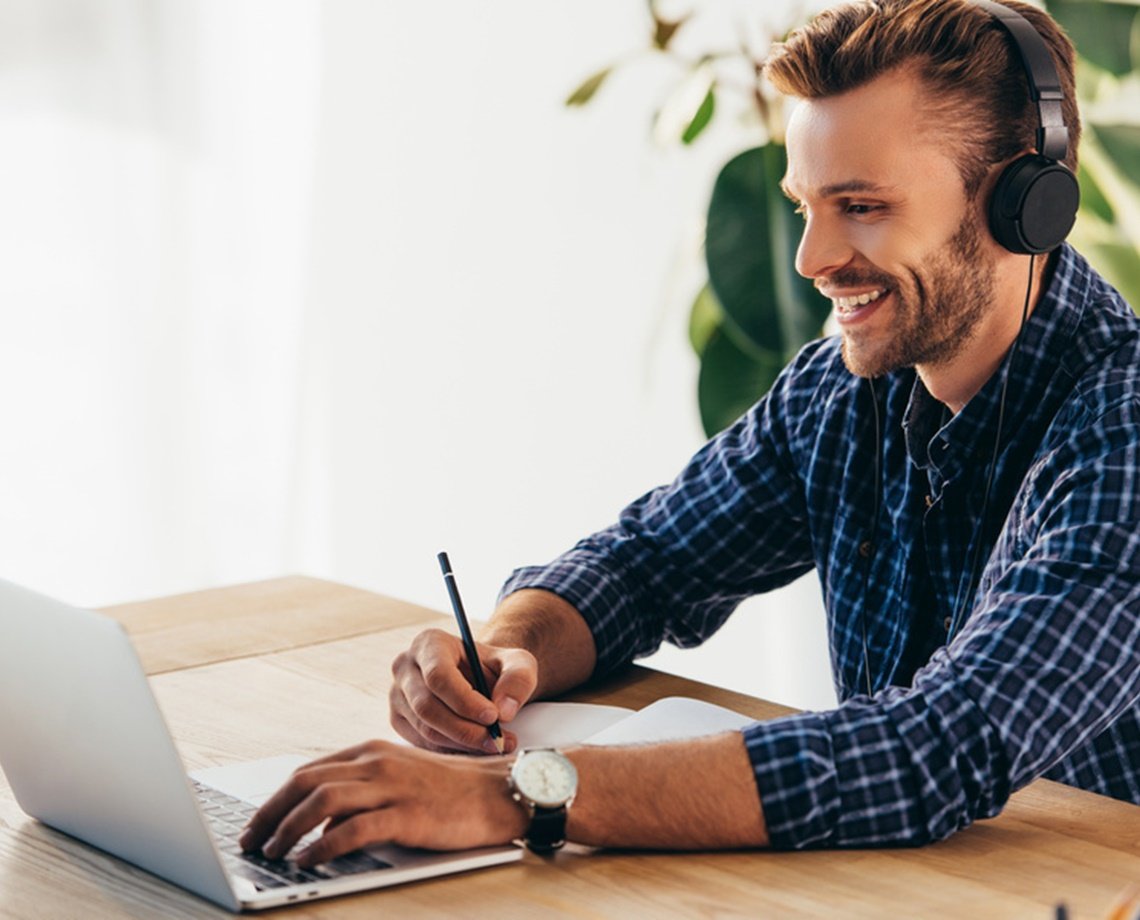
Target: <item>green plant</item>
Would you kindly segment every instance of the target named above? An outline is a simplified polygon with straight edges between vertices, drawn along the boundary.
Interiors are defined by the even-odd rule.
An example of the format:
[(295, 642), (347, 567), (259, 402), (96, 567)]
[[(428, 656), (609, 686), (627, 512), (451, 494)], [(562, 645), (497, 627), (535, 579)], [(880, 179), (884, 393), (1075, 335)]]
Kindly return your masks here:
[(1084, 129), (1080, 152), (1082, 204), (1071, 240), (1120, 291), (1136, 309), (1140, 309), (1140, 0), (1107, 3), (1102, 0), (1045, 0), (1045, 7), (1066, 30), (1079, 51), (1077, 77)]
[[(782, 105), (760, 76), (760, 64), (767, 50), (740, 40), (726, 50), (678, 50), (678, 45), (702, 11), (668, 19), (659, 12), (659, 0), (648, 0), (651, 31), (647, 54), (666, 55), (680, 64), (681, 74), (654, 122), (659, 130), (668, 114), (675, 140), (688, 146), (699, 139), (718, 113), (718, 99), (729, 93), (743, 94), (758, 117), (742, 143), (743, 149), (719, 170), (709, 202), (705, 230), (705, 260), (709, 279), (696, 296), (690, 313), (689, 337), (700, 360), (698, 399), (703, 426), (710, 436), (733, 421), (770, 387), (777, 374), (801, 346), (820, 334), (831, 307), (792, 267), (802, 223), (776, 186), (785, 169)], [(1140, 307), (1140, 66), (1140, 0), (1045, 0), (1045, 7), (1068, 31), (1078, 50), (1078, 88), (1086, 129), (1081, 151), (1082, 206), (1071, 239), (1135, 307)], [(568, 106), (583, 106), (591, 100), (619, 65), (610, 66), (591, 75), (566, 100)], [(801, 13), (774, 33), (779, 35), (804, 18)]]

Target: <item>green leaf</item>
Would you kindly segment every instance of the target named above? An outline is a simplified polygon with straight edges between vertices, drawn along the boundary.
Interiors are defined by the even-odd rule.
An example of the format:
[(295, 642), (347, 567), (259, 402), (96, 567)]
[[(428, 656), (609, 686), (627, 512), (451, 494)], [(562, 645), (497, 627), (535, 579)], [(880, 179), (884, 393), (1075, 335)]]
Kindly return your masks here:
[(751, 407), (771, 386), (783, 367), (783, 358), (780, 354), (757, 357), (742, 350), (724, 328), (717, 328), (709, 339), (703, 353), (698, 381), (698, 400), (703, 428), (710, 437), (730, 424)]
[(683, 133), (681, 139), (683, 143), (687, 145), (693, 142), (710, 122), (715, 110), (715, 101), (713, 89), (710, 87), (693, 118)]
[(568, 96), (564, 103), (567, 107), (584, 106), (590, 101), (613, 70), (612, 66), (601, 69), (589, 77)]
[(1078, 179), (1080, 190), (1080, 210), (1094, 215), (1099, 219), (1110, 224), (1115, 222), (1115, 212), (1092, 171), (1087, 168), (1087, 164), (1082, 162), (1078, 168)]
[(818, 334), (831, 306), (794, 268), (794, 257), (803, 223), (777, 185), (786, 168), (786, 155), (783, 146), (770, 144), (741, 153), (723, 167), (713, 187), (706, 229), (706, 256), (711, 287), (730, 325), (747, 342), (769, 353), (789, 356)]
[(1104, 151), (1114, 163), (1120, 176), (1130, 182), (1135, 188), (1140, 189), (1140, 124), (1120, 124), (1114, 125), (1096, 124), (1092, 130)]
[(710, 66), (700, 63), (689, 69), (672, 89), (661, 108), (655, 113), (653, 124), (653, 136), (658, 143), (664, 145), (680, 140), (688, 144), (700, 133), (712, 117), (715, 101), (711, 98), (715, 88), (715, 76)]
[(1140, 9), (1134, 4), (1078, 0), (1046, 0), (1046, 10), (1058, 21), (1068, 34), (1080, 55), (1097, 66), (1121, 77), (1133, 69), (1132, 47), (1133, 31)]
[(1135, 246), (1125, 243), (1095, 242), (1083, 242), (1082, 251), (1092, 264), (1124, 297), (1134, 309), (1140, 312), (1140, 253)]
[(723, 312), (710, 286), (705, 284), (694, 301), (690, 311), (689, 328), (689, 340), (697, 356), (702, 356), (708, 343), (723, 321)]
[(776, 299), (785, 336), (785, 355), (788, 359), (807, 342), (819, 337), (824, 323), (832, 311), (832, 304), (817, 291), (812, 280), (803, 277), (795, 269), (796, 254), (804, 228), (803, 218), (797, 213), (795, 207), (779, 188), (787, 167), (786, 152), (784, 146), (769, 144), (764, 158), (768, 187), (768, 216), (774, 268), (773, 277)]

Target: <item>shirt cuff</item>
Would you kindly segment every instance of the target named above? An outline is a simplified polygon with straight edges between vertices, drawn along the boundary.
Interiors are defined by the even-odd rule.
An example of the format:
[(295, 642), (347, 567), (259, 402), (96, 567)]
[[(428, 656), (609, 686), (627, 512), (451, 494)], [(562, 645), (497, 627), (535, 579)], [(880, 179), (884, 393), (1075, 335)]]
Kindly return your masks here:
[(584, 619), (594, 639), (597, 655), (593, 676), (602, 676), (626, 666), (639, 655), (651, 652), (653, 648), (642, 648), (646, 643), (634, 628), (637, 618), (625, 610), (631, 604), (619, 580), (608, 577), (598, 570), (596, 559), (590, 564), (573, 561), (571, 553), (546, 566), (534, 566), (517, 569), (510, 576), (500, 591), (499, 600), (521, 589), (541, 589), (555, 594), (572, 605)]
[(752, 765), (761, 801), (770, 844), (774, 849), (795, 849), (828, 844), (837, 825), (840, 799), (830, 734), (821, 716), (814, 713), (804, 713), (754, 724), (743, 729), (744, 739)]

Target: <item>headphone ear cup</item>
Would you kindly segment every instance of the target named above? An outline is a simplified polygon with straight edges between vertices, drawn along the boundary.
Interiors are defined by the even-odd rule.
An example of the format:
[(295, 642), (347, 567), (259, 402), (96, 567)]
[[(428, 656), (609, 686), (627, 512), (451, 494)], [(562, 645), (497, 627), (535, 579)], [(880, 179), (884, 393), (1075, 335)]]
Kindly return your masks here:
[(990, 200), (989, 213), (990, 228), (996, 240), (1007, 249), (1018, 254), (1044, 254), (1062, 244), (1074, 224), (1079, 203), (1079, 185), (1072, 171), (1060, 163), (1034, 153), (1021, 157), (1009, 164), (999, 177)]

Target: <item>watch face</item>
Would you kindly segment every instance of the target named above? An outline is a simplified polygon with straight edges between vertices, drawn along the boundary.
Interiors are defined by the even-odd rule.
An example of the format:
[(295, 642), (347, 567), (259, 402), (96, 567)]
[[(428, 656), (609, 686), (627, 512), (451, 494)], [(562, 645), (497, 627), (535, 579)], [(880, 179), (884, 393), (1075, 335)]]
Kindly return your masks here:
[(569, 803), (577, 789), (577, 772), (572, 762), (564, 756), (552, 750), (525, 751), (515, 763), (511, 771), (515, 788), (534, 804), (544, 808), (555, 808)]

